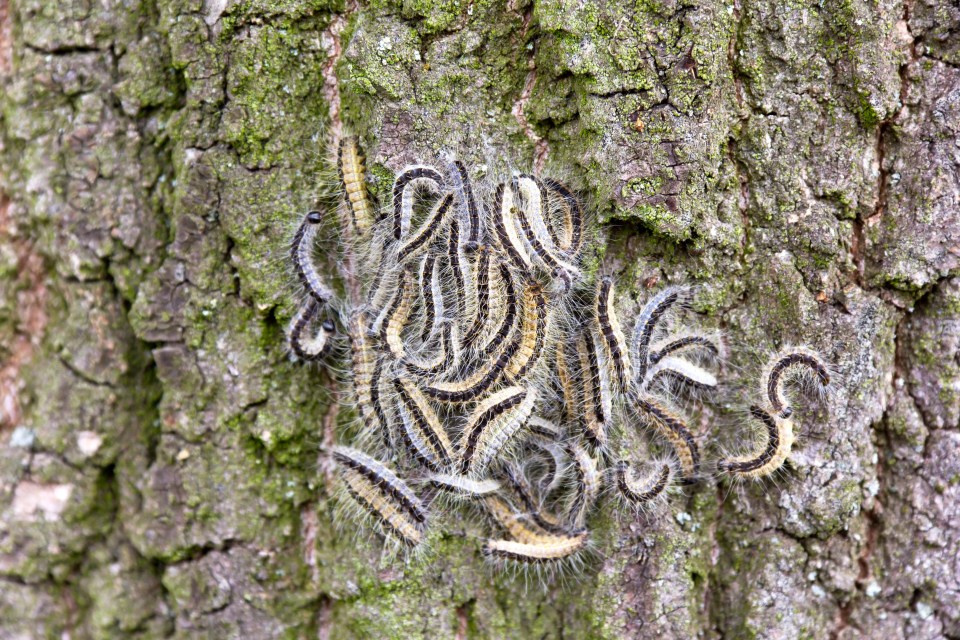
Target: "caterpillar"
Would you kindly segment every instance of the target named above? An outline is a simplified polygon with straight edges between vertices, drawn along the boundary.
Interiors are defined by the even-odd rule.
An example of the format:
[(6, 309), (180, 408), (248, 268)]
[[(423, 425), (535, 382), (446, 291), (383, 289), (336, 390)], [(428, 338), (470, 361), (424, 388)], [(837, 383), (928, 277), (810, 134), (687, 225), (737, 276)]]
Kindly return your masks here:
[(617, 384), (621, 390), (627, 389), (632, 378), (631, 366), (625, 340), (613, 303), (613, 284), (611, 278), (605, 277), (601, 281), (597, 291), (596, 302), (596, 317), (606, 355), (612, 366)]
[(290, 350), (300, 359), (304, 361), (313, 361), (322, 359), (331, 353), (335, 331), (335, 325), (331, 320), (327, 319), (322, 322), (319, 329), (314, 335), (305, 336), (304, 332), (313, 323), (320, 311), (320, 305), (315, 299), (311, 299), (300, 309), (294, 318), (289, 333)]
[(765, 440), (756, 451), (750, 454), (718, 460), (717, 466), (720, 471), (727, 472), (740, 477), (751, 478), (759, 478), (769, 475), (779, 469), (789, 455), (794, 441), (793, 423), (788, 419), (779, 419), (759, 406), (755, 405), (750, 407), (751, 416), (764, 426)]
[(396, 377), (393, 382), (398, 395), (398, 408), (401, 414), (403, 424), (402, 435), (411, 453), (433, 471), (440, 471), (448, 467), (454, 455), (453, 447), (439, 418), (423, 394), (411, 380), (405, 377)]
[(831, 377), (827, 366), (819, 356), (810, 350), (802, 349), (786, 351), (775, 358), (764, 377), (767, 398), (773, 412), (783, 418), (788, 418), (794, 413), (784, 392), (784, 383), (794, 374), (800, 373), (804, 369), (808, 369), (814, 374), (817, 381), (823, 389), (831, 383)]
[(431, 167), (421, 166), (414, 166), (406, 169), (396, 178), (393, 188), (393, 198), (394, 218), (393, 235), (396, 240), (401, 240), (408, 231), (412, 220), (414, 204), (413, 202), (414, 190), (420, 182), (438, 192), (442, 190), (445, 182), (443, 176), (436, 170)]
[(648, 509), (651, 505), (665, 497), (667, 490), (670, 486), (673, 479), (673, 467), (668, 463), (661, 463), (645, 476), (638, 477), (627, 460), (619, 460), (614, 469), (615, 481), (618, 492), (627, 502), (640, 509)]
[(672, 445), (681, 464), (684, 482), (692, 483), (699, 472), (700, 464), (700, 457), (699, 448), (692, 434), (682, 419), (674, 412), (668, 409), (659, 403), (645, 397), (637, 397), (634, 404), (644, 415), (648, 417), (657, 429)]
[(410, 488), (392, 471), (382, 463), (358, 450), (336, 445), (333, 449), (333, 457), (340, 470), (340, 475), (346, 484), (350, 495), (390, 532), (406, 543), (415, 546), (422, 542), (427, 513), (423, 504)]
[(366, 188), (365, 177), (365, 160), (360, 150), (357, 138), (353, 136), (346, 136), (338, 144), (337, 163), (339, 176), (345, 202), (349, 210), (354, 227), (361, 236), (368, 235), (374, 223), (373, 206)]
[(306, 291), (320, 304), (325, 304), (334, 298), (334, 294), (332, 290), (324, 281), (313, 261), (312, 250), (318, 228), (323, 219), (322, 214), (317, 211), (311, 211), (306, 214), (291, 243), (290, 253), (295, 272)]
[(475, 475), (485, 470), (490, 462), (525, 423), (531, 412), (537, 395), (534, 389), (512, 386), (493, 394), (486, 400), (478, 404), (469, 417), (463, 435), (463, 442), (461, 446), (460, 473)]

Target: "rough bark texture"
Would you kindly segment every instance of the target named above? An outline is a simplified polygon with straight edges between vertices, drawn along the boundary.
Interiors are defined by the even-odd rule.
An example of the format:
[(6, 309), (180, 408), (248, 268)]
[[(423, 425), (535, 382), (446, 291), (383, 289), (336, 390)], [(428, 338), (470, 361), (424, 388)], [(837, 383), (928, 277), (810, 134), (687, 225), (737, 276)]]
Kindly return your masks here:
[[(960, 638), (960, 122), (960, 10), (947, 0), (736, 0), (605, 2), (499, 0), (280, 0), (133, 0), (129, 2), (0, 0), (0, 187), (0, 638), (175, 637), (593, 637)], [(544, 591), (490, 574), (471, 535), (450, 534), (424, 567), (384, 559), (378, 542), (336, 530), (317, 447), (336, 422), (326, 373), (289, 360), (282, 330), (296, 307), (284, 249), (299, 215), (327, 195), (331, 179), (325, 141), (342, 127), (361, 134), (378, 194), (402, 164), (452, 146), (466, 159), (500, 169), (536, 167), (576, 183), (605, 227), (606, 265), (639, 300), (658, 281), (696, 283), (704, 323), (725, 329), (735, 349), (726, 371), (749, 380), (765, 353), (784, 344), (810, 344), (836, 363), (842, 379), (826, 404), (805, 406), (800, 445), (779, 481), (733, 488), (707, 480), (673, 501), (669, 513), (648, 522), (598, 521), (602, 557), (574, 584)], [(702, 432), (729, 443), (736, 423), (718, 406), (703, 413)]]

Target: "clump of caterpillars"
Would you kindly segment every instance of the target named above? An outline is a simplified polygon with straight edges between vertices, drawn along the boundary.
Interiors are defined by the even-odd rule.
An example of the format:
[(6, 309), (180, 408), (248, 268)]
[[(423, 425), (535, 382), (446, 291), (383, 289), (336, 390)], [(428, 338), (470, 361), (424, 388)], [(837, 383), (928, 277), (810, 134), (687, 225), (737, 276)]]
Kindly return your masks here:
[[(459, 161), (405, 167), (394, 180), (391, 203), (380, 212), (368, 195), (363, 156), (355, 137), (346, 137), (338, 145), (337, 161), (343, 197), (338, 209), (346, 274), (345, 299), (338, 299), (318, 267), (314, 253), (324, 214), (314, 211), (305, 215), (292, 241), (291, 260), (306, 296), (287, 333), (292, 353), (302, 361), (329, 359), (338, 340), (349, 343), (346, 382), (360, 425), (351, 446), (333, 445), (329, 452), (349, 503), (383, 534), (412, 549), (422, 545), (430, 528), (479, 517), (487, 533), (482, 553), (499, 564), (547, 569), (581, 561), (590, 547), (589, 517), (602, 496), (615, 495), (627, 511), (648, 510), (664, 500), (670, 487), (695, 482), (705, 473), (701, 446), (676, 398), (690, 391), (707, 392), (718, 386), (716, 366), (723, 347), (716, 334), (682, 326), (692, 289), (673, 286), (656, 293), (640, 309), (631, 331), (622, 326), (613, 278), (585, 275), (582, 260), (591, 232), (581, 202), (570, 188), (554, 179), (518, 174), (494, 186), (474, 185), (467, 167)], [(776, 472), (788, 457), (795, 438), (788, 384), (809, 379), (821, 389), (830, 384), (829, 368), (817, 353), (798, 347), (778, 353), (765, 368), (758, 402), (749, 408), (760, 438), (746, 452), (716, 460), (708, 468), (736, 478), (761, 478)], [(623, 450), (626, 430), (660, 440), (666, 453), (648, 463)]]

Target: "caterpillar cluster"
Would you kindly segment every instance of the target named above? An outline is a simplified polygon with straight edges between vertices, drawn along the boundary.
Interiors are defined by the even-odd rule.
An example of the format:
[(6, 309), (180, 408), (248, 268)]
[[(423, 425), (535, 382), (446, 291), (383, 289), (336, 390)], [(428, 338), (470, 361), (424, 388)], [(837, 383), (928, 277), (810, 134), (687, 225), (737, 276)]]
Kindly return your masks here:
[[(614, 279), (587, 277), (582, 260), (588, 234), (584, 209), (572, 190), (557, 180), (517, 174), (481, 195), (462, 162), (451, 160), (441, 168), (422, 165), (406, 167), (393, 183), (391, 206), (380, 217), (366, 189), (364, 160), (355, 137), (340, 142), (336, 159), (342, 188), (341, 234), (350, 248), (339, 264), (361, 264), (345, 277), (355, 282), (340, 300), (321, 274), (314, 251), (324, 214), (308, 212), (294, 235), (290, 257), (306, 296), (287, 333), (292, 353), (306, 361), (330, 358), (339, 339), (349, 342), (348, 382), (360, 426), (352, 447), (335, 445), (330, 451), (346, 494), (382, 532), (409, 547), (421, 546), (429, 530), (456, 515), (479, 514), (489, 528), (482, 553), (495, 560), (547, 567), (579, 559), (590, 544), (588, 518), (603, 494), (614, 494), (623, 504), (644, 510), (664, 498), (671, 485), (696, 482), (706, 463), (686, 416), (670, 398), (694, 389), (710, 390), (719, 383), (711, 368), (723, 349), (716, 335), (682, 328), (682, 312), (692, 295), (689, 288), (670, 287), (652, 296), (627, 332), (619, 319)], [(711, 468), (737, 478), (759, 478), (775, 472), (789, 455), (795, 436), (786, 384), (804, 376), (824, 388), (831, 382), (828, 368), (818, 355), (801, 347), (779, 353), (763, 372), (762, 400), (749, 413), (763, 429), (755, 448), (741, 455), (722, 457)], [(611, 441), (630, 430), (661, 435), (671, 455), (655, 464), (643, 464)]]

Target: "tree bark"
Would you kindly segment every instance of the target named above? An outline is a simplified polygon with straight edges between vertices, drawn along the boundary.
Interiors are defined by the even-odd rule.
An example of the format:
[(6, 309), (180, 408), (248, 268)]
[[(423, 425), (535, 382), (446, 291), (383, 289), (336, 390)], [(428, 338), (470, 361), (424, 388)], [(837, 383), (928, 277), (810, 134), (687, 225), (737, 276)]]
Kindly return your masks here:
[[(0, 638), (210, 637), (585, 638), (960, 638), (960, 23), (958, 7), (945, 0), (886, 0), (642, 2), (502, 1), (146, 0), (132, 2), (0, 0), (0, 189)], [(702, 323), (725, 331), (733, 350), (724, 375), (744, 381), (747, 398), (765, 355), (785, 344), (807, 344), (822, 351), (842, 375), (824, 404), (804, 403), (801, 436), (787, 471), (775, 481), (734, 486), (711, 477), (690, 488), (657, 518), (597, 521), (597, 557), (581, 574), (545, 589), (500, 577), (484, 566), (476, 536), (452, 530), (427, 565), (391, 560), (378, 542), (335, 520), (317, 450), (338, 421), (331, 375), (288, 358), (283, 331), (297, 304), (285, 250), (300, 214), (331, 197), (329, 140), (347, 130), (362, 137), (375, 194), (386, 196), (395, 170), (448, 149), (492, 171), (537, 170), (575, 183), (602, 229), (605, 267), (635, 301), (665, 282), (695, 284)], [(699, 424), (703, 442), (734, 443), (740, 428), (729, 408), (707, 403)]]

